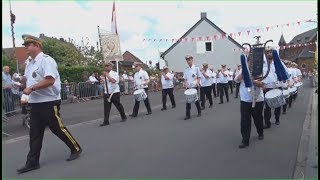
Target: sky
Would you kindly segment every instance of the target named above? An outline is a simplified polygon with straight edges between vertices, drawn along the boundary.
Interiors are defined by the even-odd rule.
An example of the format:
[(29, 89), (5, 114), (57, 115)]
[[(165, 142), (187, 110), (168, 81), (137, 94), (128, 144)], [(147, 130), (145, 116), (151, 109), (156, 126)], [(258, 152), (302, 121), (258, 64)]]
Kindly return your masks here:
[[(255, 43), (254, 35), (261, 35), (261, 42), (272, 38), (277, 44), (282, 33), (287, 43), (296, 35), (317, 27), (317, 2), (315, 1), (242, 1), (185, 1), (181, 0), (173, 1), (122, 1), (116, 0), (116, 11), (117, 27), (120, 40), (120, 45), (122, 53), (129, 51), (144, 62), (152, 60), (154, 65), (159, 59), (159, 52), (163, 52), (173, 44), (170, 40), (167, 43), (164, 39), (178, 39), (196, 23), (200, 20), (200, 12), (207, 12), (207, 18), (228, 34), (233, 33), (237, 35), (234, 39), (241, 44), (245, 42)], [(98, 31), (97, 26), (100, 26), (100, 32), (111, 31), (112, 1), (39, 1), (23, 1), (11, 0), (12, 13), (17, 17), (14, 25), (15, 41), (17, 47), (21, 46), (22, 42), (21, 34), (30, 34), (36, 36), (42, 33), (49, 37), (63, 38), (66, 39), (70, 38), (74, 40), (76, 44), (81, 45), (82, 39), (95, 47), (98, 40)], [(2, 3), (3, 12), (2, 21), (2, 44), (3, 48), (12, 47), (12, 41), (9, 8), (9, 0), (4, 0)], [(266, 31), (266, 27), (274, 27), (270, 30)], [(311, 19), (316, 22), (304, 22)], [(249, 29), (252, 33), (246, 34)], [(257, 32), (258, 28), (263, 30)], [(297, 22), (301, 22), (299, 26)], [(238, 32), (242, 33), (238, 36)]]

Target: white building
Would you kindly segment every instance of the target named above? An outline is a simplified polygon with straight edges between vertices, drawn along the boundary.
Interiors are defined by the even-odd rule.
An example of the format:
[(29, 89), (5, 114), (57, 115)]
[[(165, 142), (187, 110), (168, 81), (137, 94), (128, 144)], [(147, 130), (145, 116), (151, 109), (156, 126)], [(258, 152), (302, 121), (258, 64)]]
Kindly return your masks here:
[[(185, 59), (185, 55), (192, 55), (194, 58), (194, 62), (197, 66), (201, 67), (204, 62), (208, 63), (209, 67), (213, 67), (215, 71), (220, 68), (221, 68), (221, 64), (225, 64), (232, 69), (236, 68), (237, 64), (240, 64), (240, 58), (242, 46), (228, 35), (223, 39), (221, 37), (216, 39), (212, 36), (215, 35), (221, 35), (226, 33), (208, 19), (206, 13), (202, 12), (201, 15), (201, 19), (192, 27), (180, 38), (182, 40), (176, 42), (164, 52), (160, 56), (167, 64), (170, 68), (172, 70), (176, 72), (183, 72), (187, 65)], [(202, 37), (200, 42), (198, 37)], [(209, 40), (206, 39), (209, 35)]]

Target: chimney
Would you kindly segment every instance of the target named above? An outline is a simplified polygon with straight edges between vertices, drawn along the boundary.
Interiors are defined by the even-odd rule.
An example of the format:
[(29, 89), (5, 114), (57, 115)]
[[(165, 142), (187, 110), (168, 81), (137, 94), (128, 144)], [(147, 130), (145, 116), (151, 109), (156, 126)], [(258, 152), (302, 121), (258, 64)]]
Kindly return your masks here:
[(44, 36), (44, 33), (41, 33), (39, 36), (39, 38), (44, 38), (45, 34)]
[(207, 18), (207, 13), (205, 12), (201, 12), (201, 19), (206, 18)]

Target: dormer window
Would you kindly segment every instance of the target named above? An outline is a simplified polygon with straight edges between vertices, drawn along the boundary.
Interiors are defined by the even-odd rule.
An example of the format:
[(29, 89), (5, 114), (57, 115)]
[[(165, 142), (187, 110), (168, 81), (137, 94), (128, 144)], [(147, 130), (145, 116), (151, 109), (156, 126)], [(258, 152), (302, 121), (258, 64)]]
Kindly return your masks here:
[(301, 41), (301, 39), (297, 39), (297, 42), (300, 43)]
[(305, 37), (305, 40), (309, 40), (309, 37)]

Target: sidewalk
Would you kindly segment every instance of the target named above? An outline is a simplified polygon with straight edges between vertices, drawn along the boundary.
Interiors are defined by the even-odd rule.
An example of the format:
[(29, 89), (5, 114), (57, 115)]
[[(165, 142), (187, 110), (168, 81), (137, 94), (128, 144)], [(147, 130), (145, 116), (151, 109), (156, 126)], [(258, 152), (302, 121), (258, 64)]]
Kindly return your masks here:
[(318, 167), (317, 158), (318, 154), (317, 139), (317, 111), (318, 107), (317, 100), (318, 95), (319, 94), (315, 93), (315, 88), (311, 89), (312, 94), (310, 98), (310, 105), (309, 105), (307, 114), (303, 125), (303, 131), (301, 136), (295, 169), (293, 176), (293, 179), (318, 179)]

